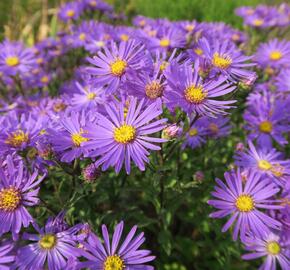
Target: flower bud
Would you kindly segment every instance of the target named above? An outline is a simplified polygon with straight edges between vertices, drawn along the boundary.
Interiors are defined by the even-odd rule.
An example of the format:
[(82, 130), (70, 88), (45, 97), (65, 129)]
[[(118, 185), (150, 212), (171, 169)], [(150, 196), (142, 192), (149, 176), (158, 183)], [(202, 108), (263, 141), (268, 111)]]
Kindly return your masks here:
[(82, 174), (84, 178), (85, 181), (88, 182), (94, 182), (100, 175), (100, 170), (96, 167), (94, 163), (87, 165), (82, 171)]
[(238, 142), (240, 143), (237, 143), (235, 148), (237, 152), (238, 151), (244, 151), (245, 147), (243, 143), (242, 142)]
[(204, 173), (201, 171), (196, 171), (194, 175), (194, 180), (196, 180), (198, 182), (202, 182), (204, 179)]
[(174, 139), (174, 138), (178, 137), (181, 131), (181, 128), (176, 124), (170, 124), (172, 125), (168, 125), (164, 130), (163, 128), (162, 134), (162, 138), (170, 140), (170, 139)]

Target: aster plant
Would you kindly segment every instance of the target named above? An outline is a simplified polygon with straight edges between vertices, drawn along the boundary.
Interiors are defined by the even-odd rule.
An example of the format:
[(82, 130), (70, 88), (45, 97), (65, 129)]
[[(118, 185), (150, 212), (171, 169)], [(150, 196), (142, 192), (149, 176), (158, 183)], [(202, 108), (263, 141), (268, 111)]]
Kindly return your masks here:
[[(255, 264), (266, 270), (289, 269), (290, 201), (289, 133), (290, 129), (289, 96), (289, 43), (287, 36), (290, 14), (290, 6), (285, 3), (275, 6), (239, 7), (235, 13), (243, 18), (244, 28), (237, 29), (223, 21), (215, 22), (202, 21), (204, 12), (200, 12), (198, 18), (182, 18), (176, 21), (163, 18), (134, 17), (129, 6), (121, 13), (102, 0), (77, 0), (64, 3), (59, 7), (47, 9), (43, 0), (43, 17), (34, 16), (20, 34), (8, 21), (0, 48), (0, 269), (41, 270), (64, 270), (97, 269), (101, 270), (252, 269)], [(243, 255), (240, 251), (243, 246), (248, 252)], [(9, 41), (16, 36), (20, 37), (18, 41)], [(221, 233), (230, 230), (232, 236)], [(144, 232), (137, 233), (137, 226)]]

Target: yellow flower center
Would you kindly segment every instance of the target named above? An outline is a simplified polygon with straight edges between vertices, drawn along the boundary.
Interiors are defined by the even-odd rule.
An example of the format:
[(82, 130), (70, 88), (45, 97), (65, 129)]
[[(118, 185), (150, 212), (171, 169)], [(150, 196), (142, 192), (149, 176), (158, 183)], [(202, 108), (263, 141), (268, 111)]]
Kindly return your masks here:
[(246, 12), (247, 15), (252, 15), (254, 12), (254, 10), (252, 9), (248, 9)]
[(189, 131), (189, 135), (192, 137), (197, 135), (198, 134), (198, 130), (195, 128), (191, 128)]
[(270, 163), (266, 160), (259, 160), (258, 165), (259, 169), (264, 170), (270, 170), (272, 167), (271, 163)]
[(235, 34), (232, 35), (232, 40), (235, 41), (239, 41), (240, 37), (240, 35), (235, 33)]
[(163, 61), (161, 65), (160, 66), (160, 70), (163, 71), (166, 69), (169, 64), (167, 61)]
[(27, 133), (25, 133), (21, 130), (18, 130), (9, 135), (5, 142), (5, 143), (10, 145), (14, 147), (19, 147), (24, 143), (25, 143), (29, 141), (29, 137)]
[(146, 22), (145, 20), (141, 20), (139, 23), (140, 26), (145, 26)]
[(96, 44), (98, 47), (103, 47), (105, 45), (104, 41), (97, 41)]
[(75, 15), (75, 11), (71, 9), (66, 12), (67, 17), (71, 18), (72, 17)]
[(85, 41), (86, 37), (86, 34), (85, 33), (81, 33), (79, 36), (79, 38), (81, 41)]
[(228, 56), (224, 55), (220, 55), (220, 54), (216, 52), (213, 56), (212, 63), (215, 67), (217, 67), (221, 69), (227, 69), (232, 63), (232, 59)]
[(186, 88), (185, 93), (185, 98), (188, 102), (196, 104), (199, 104), (203, 102), (207, 95), (208, 94), (204, 91), (202, 86), (195, 86), (193, 85)]
[(48, 133), (47, 132), (45, 129), (41, 129), (39, 133), (40, 135), (44, 135)]
[(260, 123), (259, 128), (261, 132), (267, 133), (271, 133), (273, 127), (271, 122), (267, 121), (264, 121)]
[(116, 76), (122, 76), (124, 73), (127, 66), (127, 65), (126, 61), (118, 59), (116, 61), (112, 63), (110, 67), (111, 69), (111, 73)]
[(87, 99), (92, 100), (96, 97), (96, 94), (92, 92), (91, 92), (87, 94)]
[(20, 62), (18, 57), (16, 56), (9, 56), (11, 57), (7, 57), (6, 60), (5, 59), (7, 65), (11, 67), (13, 67), (19, 65)]
[(53, 109), (55, 112), (59, 112), (65, 110), (67, 106), (67, 105), (61, 102), (57, 102), (59, 103), (54, 104)]
[(71, 138), (75, 146), (78, 147), (82, 144), (81, 143), (88, 141), (89, 139), (82, 136), (82, 134), (86, 133), (81, 129), (79, 133), (75, 133), (71, 135)]
[(41, 80), (42, 83), (48, 83), (49, 81), (49, 77), (45, 75), (45, 76), (42, 77)]
[(42, 236), (39, 241), (39, 244), (41, 248), (47, 250), (51, 249), (56, 245), (57, 239), (55, 235), (51, 234), (47, 234), (43, 236)]
[(253, 25), (255, 26), (259, 26), (263, 25), (264, 21), (263, 19), (256, 19), (253, 21)]
[(164, 38), (160, 40), (160, 46), (163, 47), (168, 47), (170, 44), (170, 40), (168, 39)]
[(125, 267), (123, 260), (117, 255), (112, 255), (107, 257), (104, 263), (104, 270), (123, 270)]
[(129, 36), (125, 34), (121, 34), (120, 38), (121, 38), (122, 41), (128, 41), (129, 40)]
[(280, 60), (282, 57), (282, 53), (279, 51), (272, 51), (270, 54), (270, 59), (276, 61), (276, 60)]
[(15, 210), (19, 205), (21, 201), (21, 194), (19, 190), (14, 187), (11, 187), (7, 188), (3, 188), (0, 192), (0, 210), (3, 211), (11, 212)]
[(164, 88), (163, 87), (159, 82), (154, 81), (145, 86), (145, 92), (148, 98), (149, 97), (151, 99), (155, 99), (162, 96)]
[(280, 253), (281, 249), (281, 248), (278, 242), (274, 241), (272, 241), (266, 244), (268, 245), (266, 246), (268, 253), (272, 255), (276, 255)]
[(97, 2), (92, 0), (92, 2), (91, 0), (89, 4), (93, 7), (97, 6)]
[(134, 127), (130, 125), (125, 124), (118, 128), (115, 128), (114, 133), (114, 137), (115, 141), (119, 143), (126, 144), (134, 140), (136, 135), (136, 131)]
[(42, 58), (37, 58), (36, 62), (39, 64), (42, 64), (44, 61), (44, 59)]
[(218, 126), (214, 123), (210, 123), (209, 126), (210, 131), (215, 134), (217, 134), (219, 130)]
[(253, 210), (254, 208), (254, 202), (250, 195), (240, 195), (236, 200), (235, 205), (238, 210), (238, 211), (243, 212), (249, 212)]
[(187, 24), (189, 25), (186, 25), (185, 29), (189, 32), (192, 32), (194, 30), (195, 26), (196, 25), (191, 24)]
[(195, 48), (194, 51), (197, 55), (202, 55), (203, 54), (203, 50), (199, 48)]
[(272, 167), (271, 172), (277, 177), (281, 177), (285, 174), (284, 173), (285, 168), (279, 164), (274, 164)]

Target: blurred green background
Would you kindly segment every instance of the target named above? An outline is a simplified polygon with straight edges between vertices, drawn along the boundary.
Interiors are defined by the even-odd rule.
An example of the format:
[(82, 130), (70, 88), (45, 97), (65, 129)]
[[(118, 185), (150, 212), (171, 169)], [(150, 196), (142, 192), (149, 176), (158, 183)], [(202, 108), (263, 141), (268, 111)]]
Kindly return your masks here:
[[(234, 9), (239, 6), (246, 5), (250, 5), (254, 6), (258, 4), (276, 4), (284, 1), (278, 0), (108, 0), (106, 1), (115, 6), (117, 11), (125, 12), (130, 17), (139, 14), (151, 17), (165, 17), (172, 20), (189, 19), (196, 19), (199, 21), (223, 21), (231, 24), (236, 27), (242, 27), (242, 19), (234, 15)], [(0, 36), (2, 39), (5, 35), (11, 39), (17, 39), (22, 31), (26, 33), (35, 31), (34, 26), (49, 24), (50, 15), (56, 14), (56, 7), (62, 3), (68, 1), (60, 0), (0, 0)]]

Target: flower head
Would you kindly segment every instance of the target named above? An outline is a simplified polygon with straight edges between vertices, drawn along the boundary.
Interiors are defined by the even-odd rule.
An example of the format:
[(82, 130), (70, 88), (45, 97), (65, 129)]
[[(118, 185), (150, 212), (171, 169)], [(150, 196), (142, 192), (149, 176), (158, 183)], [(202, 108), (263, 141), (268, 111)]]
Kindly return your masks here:
[(213, 75), (217, 73), (220, 73), (226, 76), (230, 79), (238, 81), (252, 76), (255, 73), (246, 69), (255, 65), (254, 63), (248, 63), (248, 61), (252, 59), (252, 57), (243, 55), (241, 51), (238, 50), (234, 44), (228, 41), (221, 41), (218, 39), (213, 40), (210, 44), (207, 39), (202, 39), (201, 43), (201, 48), (204, 52), (205, 58), (209, 63), (211, 67), (211, 71)]
[(115, 92), (118, 88), (127, 78), (129, 71), (138, 71), (147, 67), (149, 59), (147, 54), (142, 45), (136, 41), (132, 40), (126, 42), (121, 42), (118, 47), (115, 43), (111, 43), (109, 47), (104, 47), (104, 52), (98, 52), (94, 58), (88, 58), (88, 61), (96, 67), (88, 67), (87, 70), (88, 73), (94, 76), (95, 80), (99, 85), (103, 86), (107, 85), (106, 89), (106, 93), (111, 93)]
[(18, 74), (22, 77), (30, 72), (36, 65), (36, 60), (34, 54), (32, 50), (24, 47), (23, 44), (15, 42), (4, 41), (3, 43), (0, 43), (0, 72), (6, 75), (10, 75), (14, 76)]
[(76, 233), (80, 230), (81, 226), (79, 225), (69, 228), (63, 225), (63, 214), (62, 214), (54, 219), (50, 218), (48, 219), (44, 228), (40, 228), (36, 225), (34, 225), (37, 234), (28, 234), (24, 233), (23, 240), (30, 241), (30, 244), (19, 248), (16, 259), (16, 263), (20, 270), (25, 270), (42, 269), (46, 264), (49, 270), (61, 270), (67, 265), (68, 258), (75, 257), (79, 255), (76, 245)]
[(234, 240), (238, 239), (237, 238), (240, 231), (241, 240), (245, 239), (246, 232), (251, 232), (256, 235), (260, 235), (265, 232), (269, 232), (272, 229), (280, 229), (281, 223), (259, 210), (262, 209), (278, 209), (282, 207), (275, 204), (271, 197), (280, 191), (279, 190), (276, 185), (267, 181), (261, 181), (261, 177), (253, 172), (249, 172), (246, 176), (246, 182), (244, 185), (240, 169), (236, 172), (225, 173), (226, 184), (219, 179), (216, 179), (217, 185), (214, 192), (211, 193), (216, 199), (207, 202), (219, 210), (211, 214), (210, 216), (216, 218), (221, 218), (231, 214), (231, 217), (222, 229), (223, 232), (227, 231), (233, 224), (235, 222), (233, 233)]
[(190, 113), (194, 112), (203, 115), (212, 116), (218, 114), (225, 114), (224, 110), (232, 107), (231, 104), (235, 103), (235, 100), (223, 101), (225, 100), (218, 100), (217, 98), (225, 95), (235, 90), (236, 87), (226, 82), (226, 78), (222, 77), (204, 82), (198, 73), (199, 69), (199, 63), (197, 60), (195, 63), (194, 69), (190, 66), (186, 64), (180, 65), (172, 65), (166, 70), (165, 75), (167, 80), (168, 88), (164, 95), (165, 102), (170, 108), (181, 107), (186, 113)]
[(55, 152), (61, 156), (61, 161), (70, 162), (77, 158), (81, 157), (86, 151), (83, 147), (83, 143), (88, 141), (89, 139), (86, 137), (87, 131), (84, 127), (87, 121), (93, 118), (88, 114), (83, 111), (79, 112), (69, 112), (56, 122), (53, 127), (48, 130), (49, 141), (50, 141)]
[(19, 161), (17, 165), (15, 161), (14, 162), (11, 156), (7, 156), (6, 162), (7, 170), (4, 169), (4, 163), (0, 169), (0, 219), (5, 222), (0, 223), (0, 236), (7, 232), (11, 232), (15, 240), (22, 227), (28, 227), (31, 222), (34, 220), (25, 207), (30, 207), (38, 204), (39, 200), (37, 197), (39, 190), (38, 186), (45, 176), (38, 178), (38, 172), (36, 169), (31, 176), (25, 168), (23, 162)]
[(117, 270), (130, 269), (134, 270), (143, 269), (153, 270), (153, 267), (145, 264), (155, 259), (155, 256), (150, 255), (150, 250), (140, 250), (139, 247), (145, 242), (144, 232), (136, 236), (135, 235), (138, 226), (134, 226), (124, 240), (122, 244), (120, 243), (123, 231), (124, 223), (120, 222), (116, 227), (111, 242), (110, 240), (108, 231), (105, 225), (102, 226), (102, 233), (104, 241), (103, 245), (97, 235), (91, 234), (87, 241), (82, 243), (86, 251), (82, 251), (82, 255), (87, 259), (87, 261), (79, 263), (78, 267), (87, 267), (91, 269)]
[(289, 269), (290, 265), (289, 257), (287, 253), (288, 251), (287, 243), (278, 235), (271, 232), (270, 233), (266, 233), (261, 236), (248, 235), (244, 242), (245, 246), (245, 249), (251, 252), (242, 256), (242, 258), (246, 260), (250, 260), (255, 259), (261, 257), (266, 257), (263, 265), (259, 268), (265, 270), (271, 269), (276, 270), (277, 263), (281, 265), (281, 269), (285, 270)]
[(235, 160), (236, 165), (242, 167), (246, 169), (251, 169), (261, 176), (267, 175), (266, 180), (272, 180), (279, 185), (283, 186), (288, 179), (290, 172), (290, 160), (283, 159), (281, 153), (277, 152), (274, 148), (268, 149), (270, 148), (264, 147), (256, 148), (250, 140), (248, 144), (250, 148), (246, 151), (236, 153)]
[(73, 1), (75, 2), (69, 2), (64, 4), (60, 7), (58, 15), (61, 20), (65, 22), (78, 19), (81, 14), (83, 10), (83, 5), (82, 3), (78, 1)]
[(114, 166), (116, 171), (118, 173), (125, 162), (126, 171), (129, 175), (131, 166), (130, 167), (131, 158), (140, 170), (145, 170), (145, 163), (149, 162), (148, 157), (149, 153), (146, 149), (154, 150), (158, 150), (161, 148), (152, 143), (158, 143), (166, 141), (164, 139), (147, 136), (163, 129), (166, 119), (157, 120), (152, 122), (152, 120), (160, 115), (162, 111), (160, 102), (153, 103), (144, 110), (144, 99), (138, 105), (136, 99), (132, 98), (129, 103), (128, 110), (122, 102), (116, 104), (112, 103), (105, 105), (107, 116), (99, 114), (95, 123), (89, 124), (85, 127), (88, 132), (86, 137), (90, 140), (83, 145), (90, 151), (87, 156), (93, 157), (100, 156), (100, 159), (96, 161), (96, 166), (102, 165), (103, 170), (105, 170), (110, 166)]
[(277, 69), (280, 69), (285, 67), (289, 67), (290, 55), (290, 45), (289, 41), (284, 40), (280, 41), (278, 39), (275, 39), (271, 40), (267, 43), (263, 43), (260, 45), (258, 49), (255, 57), (258, 64), (263, 68), (269, 67)]

